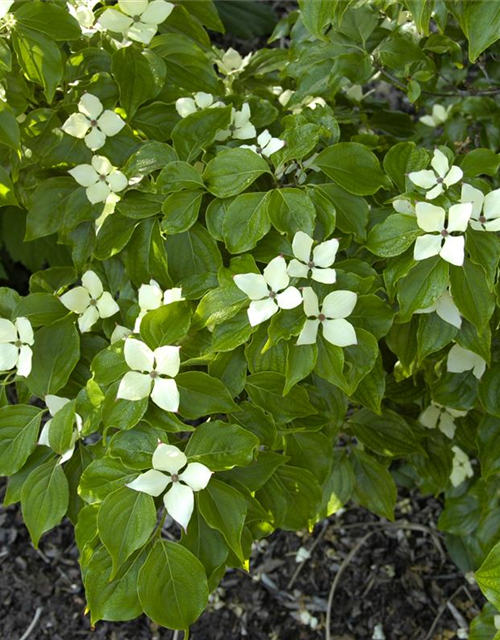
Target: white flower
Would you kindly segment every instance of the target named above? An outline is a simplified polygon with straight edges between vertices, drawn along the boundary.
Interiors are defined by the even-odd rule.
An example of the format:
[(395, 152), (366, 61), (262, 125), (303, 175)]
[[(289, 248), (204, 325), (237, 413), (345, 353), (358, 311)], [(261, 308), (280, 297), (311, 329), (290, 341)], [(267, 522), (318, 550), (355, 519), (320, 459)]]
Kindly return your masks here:
[(493, 190), (485, 196), (480, 190), (475, 188), (467, 184), (462, 185), (461, 202), (464, 203), (468, 202), (472, 203), (472, 212), (470, 222), (471, 227), (480, 231), (489, 231), (493, 232), (500, 231), (500, 189)]
[(445, 435), (451, 439), (454, 437), (456, 427), (454, 419), (458, 417), (462, 417), (466, 415), (468, 411), (459, 411), (433, 402), (423, 411), (419, 417), (419, 422), (424, 426), (428, 428), (437, 428)]
[(180, 366), (180, 357), (179, 353), (180, 347), (176, 346), (165, 346), (159, 347), (153, 351), (144, 343), (133, 338), (125, 339), (124, 353), (125, 361), (132, 371), (127, 372), (121, 381), (118, 389), (117, 398), (136, 401), (150, 396), (153, 402), (166, 411), (176, 412), (179, 407), (180, 397), (176, 382), (173, 378), (178, 374)]
[(77, 20), (80, 25), (83, 35), (90, 37), (96, 33), (96, 29), (93, 27), (95, 20), (93, 9), (95, 5), (100, 1), (98, 0), (71, 0), (66, 3), (69, 13)]
[(228, 129), (217, 132), (215, 139), (219, 141), (223, 141), (230, 137), (239, 140), (245, 140), (255, 138), (257, 134), (255, 127), (250, 121), (251, 114), (250, 107), (246, 102), (239, 111), (232, 109), (230, 125)]
[(0, 318), (0, 372), (4, 372), (9, 371), (16, 367), (18, 376), (26, 377), (31, 373), (32, 359), (32, 351), (31, 347), (34, 343), (34, 337), (32, 327), (30, 322), (27, 318), (19, 317), (13, 323), (9, 320)]
[(420, 122), (430, 127), (437, 127), (444, 123), (447, 119), (452, 108), (452, 104), (446, 108), (441, 105), (435, 104), (432, 109), (432, 114), (423, 116), (424, 117), (419, 118)]
[(298, 231), (293, 238), (292, 247), (295, 258), (290, 261), (287, 272), (291, 277), (304, 278), (310, 277), (316, 281), (327, 284), (333, 284), (336, 280), (336, 271), (330, 266), (334, 263), (339, 244), (338, 239), (332, 239), (319, 244), (312, 250), (314, 240), (304, 232)]
[(175, 104), (178, 114), (183, 118), (202, 110), (209, 108), (220, 107), (225, 105), (220, 101), (215, 101), (214, 96), (211, 94), (200, 91), (194, 94), (194, 98), (189, 97), (185, 97), (177, 99)]
[(205, 465), (195, 462), (187, 463), (187, 458), (181, 450), (172, 445), (159, 443), (152, 457), (152, 469), (140, 475), (126, 486), (134, 490), (156, 497), (161, 494), (171, 485), (169, 490), (164, 494), (163, 501), (168, 514), (185, 530), (190, 520), (194, 506), (194, 493), (204, 489), (208, 484), (212, 473)]
[(252, 56), (252, 52), (243, 58), (234, 48), (230, 48), (223, 54), (222, 58), (215, 61), (220, 71), (226, 75), (232, 75), (241, 72), (248, 64)]
[(448, 290), (445, 290), (434, 302), (434, 303), (425, 309), (416, 310), (415, 313), (429, 313), (436, 312), (441, 319), (459, 329), (461, 328), (462, 320), (460, 313), (453, 300)]
[(128, 181), (126, 177), (123, 173), (112, 166), (108, 159), (102, 156), (93, 156), (90, 164), (85, 164), (79, 165), (69, 171), (70, 174), (81, 186), (86, 187), (86, 194), (89, 201), (94, 204), (106, 201), (110, 193), (116, 193), (121, 191), (127, 187)]
[(289, 107), (293, 114), (297, 115), (301, 113), (305, 108), (310, 108), (308, 109), (314, 110), (318, 107), (326, 107), (326, 101), (322, 97), (312, 96), (307, 96), (297, 105)]
[(495, 615), (494, 618), (494, 625), (496, 629), (500, 629), (500, 615)]
[(269, 157), (276, 152), (285, 146), (285, 141), (278, 138), (272, 137), (268, 130), (264, 130), (257, 138), (257, 145), (241, 145), (240, 148), (247, 148), (262, 156)]
[(319, 327), (322, 324), (324, 339), (337, 347), (344, 347), (357, 344), (357, 339), (354, 327), (345, 318), (351, 314), (357, 302), (357, 294), (353, 292), (344, 290), (334, 291), (326, 296), (320, 309), (317, 295), (311, 287), (305, 287), (303, 291), (304, 311), (308, 317), (298, 338), (296, 345), (315, 344)]
[(102, 212), (99, 217), (95, 221), (95, 226), (96, 234), (98, 234), (107, 217), (113, 213), (114, 213), (117, 204), (121, 199), (119, 195), (115, 193), (111, 192), (105, 200), (104, 205)]
[(11, 7), (15, 0), (0, 0), (0, 19), (4, 18), (9, 11)]
[(444, 189), (453, 185), (460, 181), (463, 176), (463, 171), (458, 167), (454, 165), (450, 168), (448, 159), (446, 155), (438, 149), (435, 149), (431, 164), (434, 170), (423, 170), (409, 173), (407, 177), (416, 185), (427, 190), (426, 199), (431, 200), (443, 193)]
[(415, 207), (410, 200), (403, 198), (398, 198), (391, 203), (395, 211), (406, 215), (415, 216)]
[(473, 476), (473, 470), (468, 455), (456, 445), (451, 447), (454, 454), (452, 472), (450, 476), (450, 480), (453, 486), (457, 487), (464, 482), (466, 478)]
[[(73, 434), (72, 443), (69, 449), (62, 454), (59, 464), (62, 464), (71, 458), (75, 449), (75, 444), (81, 433), (83, 425), (82, 419), (80, 415), (75, 412), (75, 417), (76, 429)], [(46, 405), (52, 418), (68, 403), (71, 401), (69, 399), (53, 395), (48, 395), (44, 397)], [(39, 437), (38, 444), (50, 447), (50, 443), (49, 436), (52, 419), (49, 419), (42, 429)]]
[(89, 332), (91, 328), (100, 318), (107, 318), (112, 316), (119, 311), (118, 305), (109, 292), (103, 291), (103, 286), (101, 281), (94, 271), (88, 270), (82, 275), (82, 285), (74, 288), (61, 296), (60, 299), (63, 305), (71, 311), (79, 315), (78, 323), (81, 333)]
[(118, 6), (122, 12), (120, 12), (113, 8), (106, 9), (100, 17), (98, 22), (108, 31), (120, 33), (132, 40), (145, 44), (149, 44), (158, 31), (158, 25), (165, 21), (174, 8), (173, 4), (164, 0), (153, 0), (149, 3), (148, 0), (118, 0)]
[(472, 211), (472, 203), (467, 203), (452, 205), (447, 212), (442, 208), (425, 202), (419, 202), (416, 206), (417, 223), (420, 228), (427, 233), (417, 238), (414, 247), (414, 260), (423, 260), (439, 254), (446, 261), (457, 266), (462, 266), (464, 261), (464, 253), (465, 241), (463, 235), (450, 235), (454, 233), (465, 233)]
[(138, 299), (140, 311), (135, 323), (134, 331), (139, 332), (142, 319), (149, 311), (157, 309), (162, 306), (167, 305), (173, 302), (184, 300), (182, 296), (182, 290), (180, 287), (167, 290), (164, 292), (156, 281), (151, 279), (149, 284), (143, 284), (139, 287), (138, 294)]
[(447, 359), (447, 372), (460, 373), (471, 370), (473, 371), (473, 375), (479, 380), (482, 376), (486, 368), (486, 362), (482, 357), (471, 351), (463, 348), (456, 343), (449, 351)]
[(84, 140), (87, 147), (94, 151), (101, 148), (106, 143), (106, 138), (116, 135), (126, 125), (120, 116), (111, 110), (103, 110), (103, 106), (100, 100), (95, 96), (89, 93), (85, 93), (81, 98), (78, 105), (79, 113), (72, 114), (60, 128), (66, 133), (74, 137)]
[(132, 330), (122, 325), (116, 324), (115, 328), (112, 333), (110, 339), (110, 344), (113, 344), (127, 338), (132, 334)]
[(263, 275), (252, 273), (234, 275), (234, 281), (237, 287), (245, 293), (251, 300), (248, 311), (248, 317), (251, 326), (255, 326), (267, 320), (280, 309), (293, 309), (302, 303), (302, 296), (297, 288), (289, 285), (290, 279), (286, 270), (286, 260), (281, 256), (277, 256), (264, 268)]

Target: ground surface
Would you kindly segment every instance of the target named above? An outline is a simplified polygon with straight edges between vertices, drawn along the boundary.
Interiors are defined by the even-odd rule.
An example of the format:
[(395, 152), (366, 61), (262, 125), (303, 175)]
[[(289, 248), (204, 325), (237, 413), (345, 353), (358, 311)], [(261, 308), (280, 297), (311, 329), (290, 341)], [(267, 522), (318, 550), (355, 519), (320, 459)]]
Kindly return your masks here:
[[(343, 566), (333, 597), (331, 612), (331, 640), (450, 640), (457, 637), (457, 629), (473, 617), (483, 602), (478, 590), (470, 585), (443, 552), (441, 539), (434, 528), (441, 507), (435, 499), (414, 497), (400, 501), (396, 526), (390, 526), (356, 506), (318, 525), (312, 535), (280, 532), (260, 545), (253, 556), (251, 576), (237, 571), (226, 574), (210, 610), (206, 612), (192, 629), (192, 640), (317, 640), (324, 638), (328, 595), (333, 581)], [(29, 635), (29, 640), (171, 640), (172, 632), (157, 628), (144, 618), (121, 624), (100, 622), (93, 632), (84, 613), (85, 601), (71, 527), (67, 523), (43, 537), (38, 553), (31, 545), (18, 508), (13, 507), (3, 510), (0, 506), (0, 639), (20, 640), (35, 616), (37, 609), (42, 608), (35, 626)], [(300, 546), (313, 551), (290, 586), (290, 581), (299, 566), (294, 557)], [(302, 607), (319, 620), (316, 630), (297, 620)], [(346, 566), (346, 558), (357, 546), (357, 551)], [(375, 532), (359, 547), (364, 535)]]

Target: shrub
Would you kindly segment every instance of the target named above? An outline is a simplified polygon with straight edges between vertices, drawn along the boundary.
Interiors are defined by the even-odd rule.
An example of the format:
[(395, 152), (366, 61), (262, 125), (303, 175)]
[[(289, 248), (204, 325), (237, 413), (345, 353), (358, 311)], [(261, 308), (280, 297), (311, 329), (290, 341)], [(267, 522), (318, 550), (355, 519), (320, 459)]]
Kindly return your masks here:
[[(210, 34), (222, 33), (235, 17), (230, 6), (204, 1), (120, 0), (117, 5), (90, 0), (1, 2), (0, 202), (5, 280), (13, 277), (14, 262), (31, 273), (26, 296), (6, 287), (0, 289), (0, 472), (9, 477), (5, 505), (19, 502), (34, 545), (66, 516), (73, 522), (91, 620), (127, 620), (144, 613), (161, 626), (188, 631), (229, 566), (247, 569), (252, 543), (276, 530), (310, 528), (351, 500), (393, 520), (397, 483), (445, 498), (439, 524), (452, 557), (463, 571), (473, 571), (490, 603), (500, 609), (499, 483), (500, 459), (500, 369), (497, 338), (500, 193), (498, 186), (500, 14), (494, 2), (304, 0), (277, 23), (268, 45), (245, 56), (211, 45)], [(473, 625), (470, 638), (496, 638), (495, 608), (489, 605)], [(256, 33), (264, 32), (268, 13), (258, 4), (255, 15)], [(252, 32), (252, 6), (247, 5), (244, 35)], [(175, 541), (161, 535), (167, 516)]]

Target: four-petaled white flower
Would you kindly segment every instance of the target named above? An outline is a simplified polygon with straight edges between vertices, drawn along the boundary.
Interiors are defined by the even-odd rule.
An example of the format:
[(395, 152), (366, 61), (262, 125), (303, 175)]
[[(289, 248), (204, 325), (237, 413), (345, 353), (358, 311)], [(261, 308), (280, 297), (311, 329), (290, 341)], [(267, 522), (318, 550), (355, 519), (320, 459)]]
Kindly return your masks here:
[(103, 286), (101, 281), (95, 272), (88, 270), (82, 275), (82, 285), (78, 286), (63, 294), (60, 299), (64, 306), (71, 311), (79, 315), (78, 323), (81, 333), (89, 332), (91, 328), (100, 318), (107, 318), (112, 316), (119, 311), (118, 305), (109, 292), (103, 290)]
[(152, 351), (145, 343), (133, 338), (126, 338), (124, 348), (125, 361), (132, 371), (127, 372), (121, 381), (118, 389), (117, 398), (136, 401), (150, 396), (153, 402), (166, 411), (176, 412), (179, 407), (180, 398), (177, 385), (174, 379), (180, 368), (180, 346), (161, 346)]
[(335, 283), (336, 279), (336, 270), (330, 267), (334, 263), (339, 244), (338, 239), (333, 239), (320, 243), (313, 250), (312, 248), (314, 241), (309, 235), (299, 230), (294, 236), (292, 244), (293, 253), (295, 258), (291, 260), (288, 266), (287, 272), (291, 277), (306, 278), (310, 277), (314, 280), (322, 283), (329, 284)]
[(452, 472), (450, 476), (450, 480), (453, 486), (457, 487), (464, 482), (466, 478), (473, 477), (473, 470), (468, 455), (456, 445), (455, 445), (451, 447), (454, 454)]
[(228, 129), (217, 132), (215, 139), (219, 141), (223, 141), (230, 137), (239, 140), (245, 140), (255, 138), (257, 134), (255, 127), (250, 121), (251, 114), (250, 107), (246, 102), (239, 111), (233, 108), (231, 114), (231, 118), (230, 125)]
[(240, 148), (247, 148), (262, 156), (269, 157), (276, 152), (285, 146), (285, 141), (278, 138), (273, 138), (267, 129), (257, 136), (257, 145), (241, 145)]
[(419, 309), (414, 312), (423, 314), (435, 312), (443, 320), (459, 329), (461, 328), (462, 320), (460, 313), (451, 296), (448, 290), (445, 290), (434, 302), (434, 303), (425, 309)]
[(352, 313), (357, 301), (357, 294), (351, 291), (341, 290), (329, 293), (325, 298), (320, 310), (318, 296), (311, 287), (306, 287), (302, 290), (304, 305), (304, 309), (307, 319), (297, 341), (297, 345), (316, 344), (319, 325), (323, 327), (323, 335), (326, 340), (335, 346), (344, 347), (357, 344), (357, 338), (353, 325), (345, 319)]
[(9, 11), (11, 7), (15, 0), (0, 0), (0, 19), (4, 18)]
[(472, 370), (474, 375), (477, 379), (481, 378), (486, 368), (486, 361), (479, 355), (469, 350), (463, 348), (456, 343), (449, 351), (447, 359), (447, 371), (453, 373), (462, 373), (466, 371)]
[(130, 336), (134, 332), (130, 329), (122, 325), (116, 324), (115, 328), (112, 333), (110, 339), (110, 344), (113, 344), (122, 340), (124, 340)]
[(66, 5), (70, 14), (77, 20), (80, 25), (83, 35), (90, 37), (97, 31), (93, 27), (95, 20), (93, 9), (94, 7), (100, 0), (69, 0)]
[(433, 402), (423, 411), (419, 417), (419, 422), (424, 426), (428, 428), (437, 428), (445, 435), (452, 440), (456, 431), (455, 418), (466, 416), (468, 411), (462, 411), (447, 407)]
[[(81, 434), (83, 426), (82, 418), (79, 414), (75, 413), (75, 420), (76, 428), (73, 433), (72, 442), (68, 450), (63, 453), (58, 464), (62, 464), (71, 458), (75, 449), (75, 444)], [(44, 399), (47, 407), (52, 418), (67, 404), (70, 402), (70, 399), (53, 395), (47, 395)], [(38, 444), (50, 447), (50, 430), (52, 419), (49, 419), (42, 429), (39, 437)]]
[(19, 376), (27, 377), (31, 373), (32, 359), (32, 351), (31, 347), (34, 343), (34, 336), (31, 324), (27, 318), (19, 317), (12, 322), (8, 319), (0, 318), (0, 372), (5, 372), (16, 368)]
[(303, 300), (299, 290), (293, 286), (289, 286), (290, 279), (287, 273), (285, 259), (281, 256), (277, 256), (264, 268), (263, 275), (254, 273), (238, 274), (234, 276), (234, 281), (237, 287), (245, 293), (252, 301), (247, 312), (249, 320), (251, 326), (255, 326), (267, 320), (281, 309), (292, 309), (300, 305)]
[(231, 47), (223, 54), (222, 58), (216, 60), (216, 63), (220, 71), (226, 75), (232, 75), (241, 72), (248, 64), (252, 56), (252, 52), (243, 58), (236, 50)]
[(81, 186), (86, 187), (86, 194), (89, 201), (93, 204), (105, 202), (111, 193), (118, 193), (127, 187), (128, 181), (124, 174), (111, 165), (110, 161), (106, 157), (96, 155), (92, 157), (91, 164), (85, 164), (79, 165), (69, 171), (70, 174)]
[(433, 105), (433, 106), (431, 115), (425, 115), (419, 118), (420, 122), (430, 127), (437, 127), (444, 123), (448, 118), (450, 112), (453, 106), (452, 104), (447, 107), (437, 104)]
[(496, 189), (485, 195), (479, 190), (467, 184), (462, 185), (461, 202), (464, 203), (468, 202), (472, 203), (472, 212), (470, 222), (471, 227), (476, 230), (493, 232), (500, 231), (500, 189)]
[(427, 190), (426, 199), (431, 200), (443, 193), (444, 189), (449, 187), (460, 181), (463, 176), (463, 171), (458, 167), (454, 165), (450, 168), (449, 162), (447, 156), (437, 148), (430, 163), (434, 170), (423, 170), (409, 173), (408, 177), (417, 186)]
[(165, 21), (174, 8), (173, 4), (164, 0), (153, 0), (150, 2), (147, 0), (118, 0), (118, 6), (121, 12), (113, 8), (106, 9), (100, 17), (98, 21), (105, 29), (113, 32), (120, 33), (132, 40), (145, 44), (149, 44), (158, 31), (158, 25)]
[(78, 105), (78, 112), (71, 115), (66, 121), (61, 128), (66, 133), (72, 136), (80, 139), (84, 139), (86, 146), (93, 151), (100, 149), (106, 143), (106, 138), (116, 135), (126, 125), (120, 116), (111, 110), (103, 110), (103, 106), (100, 100), (95, 96), (89, 93), (85, 93), (81, 98)]
[(155, 280), (151, 279), (149, 284), (143, 284), (139, 287), (138, 294), (138, 300), (140, 311), (135, 323), (134, 331), (139, 332), (142, 319), (147, 312), (160, 308), (162, 306), (167, 305), (173, 302), (185, 300), (182, 296), (182, 288), (178, 287), (163, 291), (160, 286)]
[(224, 103), (215, 100), (214, 95), (200, 91), (194, 94), (194, 98), (188, 97), (184, 97), (177, 99), (175, 104), (178, 114), (183, 118), (184, 118), (192, 114), (205, 109), (224, 106)]
[(186, 455), (178, 448), (170, 444), (159, 443), (152, 457), (152, 469), (141, 474), (126, 486), (133, 490), (146, 493), (154, 497), (161, 495), (170, 486), (162, 499), (168, 514), (186, 530), (194, 508), (194, 493), (203, 489), (208, 485), (212, 472), (203, 464), (196, 462), (188, 463)]
[(442, 208), (423, 201), (416, 204), (416, 213), (418, 226), (427, 233), (417, 238), (414, 247), (414, 260), (423, 260), (439, 254), (446, 261), (457, 266), (462, 266), (464, 261), (464, 253), (465, 241), (463, 235), (450, 235), (454, 233), (462, 234), (466, 231), (472, 211), (472, 203), (467, 203), (452, 205), (447, 212)]
[(392, 201), (392, 206), (396, 212), (415, 217), (415, 205), (409, 200), (405, 198), (398, 198)]

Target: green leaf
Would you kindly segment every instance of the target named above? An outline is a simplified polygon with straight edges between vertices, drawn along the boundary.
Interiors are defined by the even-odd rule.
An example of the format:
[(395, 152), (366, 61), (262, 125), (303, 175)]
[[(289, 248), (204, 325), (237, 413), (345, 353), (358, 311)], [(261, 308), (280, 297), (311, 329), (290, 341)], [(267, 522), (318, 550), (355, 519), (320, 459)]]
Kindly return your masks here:
[(279, 422), (289, 422), (297, 418), (311, 415), (317, 413), (309, 400), (306, 390), (302, 387), (295, 387), (291, 389), (287, 395), (285, 401), (283, 398), (286, 380), (285, 376), (278, 373), (270, 372), (256, 373), (247, 378), (246, 390), (251, 399), (255, 404), (271, 414)]
[(36, 407), (29, 405), (18, 404), (0, 408), (0, 475), (10, 476), (19, 471), (35, 448), (38, 439), (41, 420), (44, 411)]
[(250, 432), (234, 424), (229, 424), (219, 421), (211, 421), (199, 425), (190, 437), (185, 452), (189, 460), (199, 462), (204, 464), (213, 471), (220, 471), (232, 468), (236, 466), (246, 466), (252, 462), (256, 450), (260, 443), (258, 438)]
[(316, 345), (295, 345), (289, 347), (287, 356), (286, 375), (286, 381), (283, 392), (285, 396), (289, 393), (293, 386), (308, 376), (313, 371), (317, 361), (317, 349)]
[(406, 177), (408, 173), (421, 170), (426, 169), (429, 159), (427, 152), (423, 148), (418, 148), (414, 142), (401, 142), (391, 147), (385, 156), (383, 162), (383, 168), (391, 178), (401, 192), (406, 191)]
[(54, 3), (46, 3), (39, 0), (31, 0), (31, 2), (22, 4), (14, 12), (16, 23), (39, 32), (43, 33), (53, 39), (62, 41), (79, 39), (82, 34), (80, 26), (76, 19), (72, 17), (66, 9)]
[(466, 259), (462, 267), (450, 266), (450, 289), (453, 299), (461, 314), (475, 326), (480, 334), (488, 322), (495, 308), (495, 302), (486, 282), (484, 272), (481, 267)]
[(189, 371), (191, 372), (181, 373), (175, 378), (180, 394), (180, 402), (179, 413), (184, 417), (190, 419), (197, 419), (215, 413), (226, 413), (235, 410), (236, 406), (232, 399), (230, 394), (226, 387), (217, 379), (212, 377), (207, 374), (200, 371)]
[(118, 84), (120, 95), (120, 104), (125, 111), (128, 119), (133, 118), (140, 105), (155, 98), (163, 88), (166, 76), (166, 67), (162, 59), (149, 49), (139, 50), (134, 47), (124, 47), (119, 49), (113, 54), (111, 71)]
[(466, 154), (460, 166), (460, 167), (464, 173), (464, 178), (469, 178), (481, 175), (487, 175), (492, 176), (496, 174), (500, 165), (500, 155), (494, 152), (490, 149), (481, 149), (474, 149)]
[(482, 406), (487, 412), (493, 416), (500, 418), (500, 364), (494, 364), (491, 368), (487, 369), (481, 378), (478, 387), (478, 396)]
[(137, 471), (133, 469), (125, 467), (120, 460), (105, 457), (94, 461), (85, 469), (82, 475), (79, 487), (79, 493), (83, 499), (89, 502), (102, 501), (112, 492), (130, 482), (137, 477)]
[(421, 233), (415, 218), (404, 214), (392, 213), (381, 223), (376, 225), (369, 233), (366, 245), (369, 250), (376, 255), (382, 257), (391, 257), (398, 256), (404, 252), (415, 240)]
[(142, 613), (142, 609), (137, 592), (137, 587), (139, 572), (146, 559), (146, 553), (138, 553), (125, 563), (114, 579), (111, 578), (112, 568), (112, 559), (105, 547), (101, 547), (94, 551), (86, 568), (84, 577), (85, 593), (91, 616), (92, 626), (100, 620), (117, 621), (131, 620), (137, 617)]
[(356, 437), (367, 447), (380, 455), (392, 457), (402, 457), (408, 454), (423, 451), (414, 434), (412, 429), (403, 418), (396, 413), (384, 408), (380, 416), (367, 409), (363, 409), (354, 413), (349, 423)]
[(33, 544), (37, 549), (40, 537), (47, 531), (54, 527), (61, 521), (67, 510), (69, 499), (69, 491), (67, 479), (62, 468), (55, 460), (51, 460), (34, 469), (28, 477), (22, 488), (21, 501), (23, 517), (30, 534)]
[(497, 543), (492, 549), (476, 573), (475, 577), (480, 588), (487, 599), (494, 604), (498, 611), (500, 607), (500, 543)]
[(371, 294), (358, 296), (355, 308), (349, 317), (349, 321), (356, 327), (359, 327), (368, 331), (378, 340), (386, 335), (390, 329), (393, 323), (395, 313), (388, 303), (381, 299), (378, 295)]
[[(11, 148), (17, 153), (20, 151), (20, 133), (19, 126), (13, 111), (8, 105), (2, 102), (0, 105), (0, 143)], [(4, 186), (8, 188), (11, 184), (10, 179), (4, 169), (2, 167), (2, 182), (6, 183)]]
[(175, 149), (178, 154), (180, 159), (190, 163), (197, 158), (202, 150), (207, 149), (214, 140), (218, 131), (227, 129), (230, 123), (231, 117), (231, 107), (224, 107), (204, 110), (191, 114), (185, 118), (181, 119), (175, 126), (171, 135)]
[(209, 580), (209, 590), (212, 586), (210, 580), (213, 573), (216, 579), (217, 569), (223, 565), (227, 558), (229, 551), (228, 547), (221, 533), (208, 525), (200, 513), (199, 509), (195, 509), (191, 519), (187, 530), (183, 534), (180, 544), (185, 547), (201, 561), (204, 567)]
[(107, 348), (99, 352), (93, 360), (91, 364), (91, 368), (96, 382), (101, 385), (106, 386), (116, 381), (124, 376), (130, 370), (124, 359), (123, 351), (124, 345), (122, 340), (111, 345)]
[(156, 509), (153, 498), (148, 494), (133, 490), (127, 487), (121, 487), (108, 495), (101, 504), (98, 517), (99, 536), (112, 558), (112, 570), (108, 579), (113, 580), (122, 566), (135, 550), (140, 549), (148, 540), (156, 524)]
[(432, 305), (436, 299), (440, 297), (443, 292), (447, 290), (449, 279), (449, 264), (438, 256), (417, 262), (416, 265), (405, 278), (399, 280), (397, 289), (398, 289), (397, 295), (400, 306), (399, 311), (401, 322), (408, 322), (417, 309), (425, 309)]
[(40, 293), (31, 293), (29, 296), (22, 298), (16, 308), (16, 317), (26, 317), (34, 327), (52, 324), (54, 322), (61, 319), (67, 315), (68, 311), (60, 301), (58, 297), (52, 294), (38, 292)]
[(242, 544), (242, 534), (247, 512), (247, 504), (243, 496), (239, 491), (225, 483), (212, 478), (207, 487), (199, 493), (199, 508), (202, 516), (211, 527), (219, 531), (224, 537), (228, 545), (242, 563), (246, 562)]
[(228, 149), (221, 152), (206, 165), (203, 177), (209, 191), (217, 197), (225, 198), (237, 195), (243, 191), (249, 186), (260, 176), (265, 173), (269, 173), (269, 167), (265, 160), (249, 149)]
[(297, 231), (302, 231), (312, 236), (314, 230), (316, 214), (316, 210), (312, 201), (306, 193), (300, 189), (296, 188), (284, 188), (273, 190), (269, 209), (269, 213), (272, 224), (280, 233), (287, 233), (291, 239)]
[[(487, 479), (491, 476), (500, 472), (500, 419), (489, 415), (483, 417), (478, 426), (477, 443), (478, 441), (478, 455), (481, 466), (481, 474), (483, 478)], [(481, 390), (479, 394), (481, 398)]]
[(354, 450), (352, 460), (355, 477), (354, 499), (360, 504), (375, 513), (392, 521), (394, 520), (394, 512), (397, 496), (396, 486), (392, 477), (388, 470), (383, 466), (372, 456), (360, 450)]
[(422, 314), (418, 321), (417, 339), (418, 349), (418, 359), (420, 363), (429, 355), (439, 351), (453, 340), (457, 334), (457, 328), (441, 319), (435, 312), (428, 314)]
[(448, 8), (456, 17), (469, 43), (469, 60), (474, 63), (480, 54), (500, 38), (500, 9), (496, 3), (488, 2), (469, 2), (466, 0), (455, 0), (452, 2), (448, 3)]
[(51, 420), (49, 431), (49, 440), (50, 448), (60, 455), (62, 455), (70, 449), (73, 443), (73, 437), (75, 417), (75, 407), (76, 401), (72, 400), (63, 406), (55, 415)]
[(53, 177), (40, 182), (35, 190), (31, 200), (31, 206), (28, 212), (26, 227), (26, 235), (25, 240), (29, 241), (53, 234), (61, 228), (64, 224), (65, 214), (71, 195), (74, 193), (78, 186), (74, 179), (69, 177)]
[(331, 146), (322, 151), (315, 160), (315, 164), (321, 168), (323, 172), (342, 188), (352, 194), (363, 196), (372, 195), (382, 188), (389, 188), (389, 181), (381, 169), (377, 157), (364, 145), (354, 142), (342, 142)]
[[(173, 148), (168, 144), (153, 139), (152, 141), (144, 142), (137, 151), (130, 156), (122, 170), (128, 178), (134, 177), (148, 175), (156, 171), (177, 160), (177, 156)], [(127, 193), (127, 197), (133, 195), (147, 195), (131, 191)]]
[(345, 451), (334, 451), (331, 469), (323, 486), (323, 499), (320, 513), (322, 517), (328, 517), (334, 514), (345, 505), (352, 495), (355, 479), (353, 469)]
[(175, 84), (190, 92), (202, 91), (218, 95), (220, 91), (219, 81), (210, 59), (201, 48), (197, 46), (195, 42), (182, 34), (174, 33), (157, 36), (152, 43), (152, 47), (156, 54), (164, 59), (167, 68), (169, 80)]
[(48, 394), (55, 394), (65, 386), (80, 357), (80, 338), (72, 319), (62, 319), (49, 326), (43, 327), (37, 332), (33, 350), (32, 370), (26, 381), (31, 392), (41, 398)]
[(156, 182), (157, 191), (166, 194), (176, 192), (182, 190), (198, 190), (204, 188), (204, 184), (200, 173), (192, 166), (186, 162), (178, 161), (173, 161), (164, 166), (161, 171)]
[(354, 234), (358, 242), (364, 242), (366, 239), (366, 228), (368, 224), (369, 214), (369, 208), (368, 204), (364, 198), (349, 193), (337, 185), (332, 183), (328, 184), (323, 184), (318, 187), (321, 192), (326, 195), (335, 208), (336, 214), (336, 224), (340, 230), (346, 233)]
[(137, 401), (133, 401), (117, 398), (117, 394), (119, 383), (116, 383), (108, 390), (101, 408), (101, 416), (103, 425), (107, 430), (108, 428), (126, 430), (131, 429), (141, 420), (148, 408), (149, 396)]
[(269, 208), (271, 201), (271, 192), (258, 192), (254, 193), (246, 193), (238, 196), (230, 203), (224, 216), (222, 224), (222, 231), (225, 243), (229, 252), (235, 254), (253, 249), (259, 240), (269, 232), (271, 225), (269, 217)]
[(163, 218), (161, 222), (161, 230), (168, 234), (177, 234), (186, 231), (195, 224), (198, 218), (203, 196), (203, 191), (197, 190), (195, 191), (184, 191), (170, 194), (164, 202), (162, 206)]
[(24, 73), (28, 79), (42, 86), (48, 102), (52, 102), (55, 92), (63, 77), (64, 71), (60, 48), (56, 45), (52, 39), (40, 32), (17, 24), (12, 30), (12, 42), (19, 63)]
[(140, 601), (146, 615), (159, 625), (172, 629), (188, 630), (190, 626), (199, 616), (206, 607), (208, 600), (208, 588), (205, 570), (199, 560), (189, 551), (178, 543), (162, 540), (158, 540), (150, 552), (146, 561), (140, 570), (137, 587)]
[(188, 333), (191, 321), (192, 311), (188, 303), (184, 301), (176, 301), (148, 312), (142, 319), (140, 329), (141, 336), (151, 349), (155, 349), (161, 346), (174, 344)]

